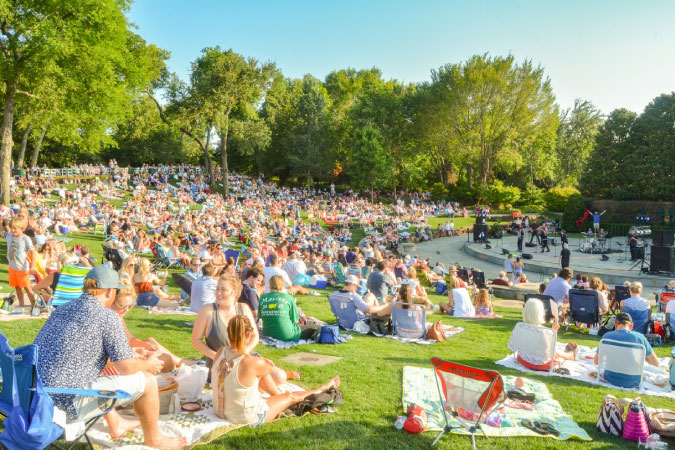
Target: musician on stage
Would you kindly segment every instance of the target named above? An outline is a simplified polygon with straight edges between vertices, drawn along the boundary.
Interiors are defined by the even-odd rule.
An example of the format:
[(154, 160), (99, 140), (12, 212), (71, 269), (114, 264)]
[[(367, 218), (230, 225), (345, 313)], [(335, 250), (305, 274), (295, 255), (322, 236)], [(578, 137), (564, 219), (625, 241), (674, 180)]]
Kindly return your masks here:
[(631, 256), (631, 261), (634, 261), (638, 259), (637, 256), (637, 250), (638, 240), (637, 235), (633, 233), (629, 233), (629, 237), (628, 242), (629, 247)]
[(532, 243), (533, 239), (536, 237), (538, 246), (539, 245), (541, 245), (540, 235), (538, 229), (539, 228), (536, 222), (534, 221), (530, 224), (530, 228), (531, 238), (529, 242)]
[(548, 244), (548, 239), (546, 227), (547, 226), (543, 225), (540, 228), (539, 234), (541, 238), (541, 252), (543, 253), (545, 249), (547, 252), (551, 252), (550, 251)]
[(560, 233), (561, 244), (568, 244), (568, 238), (564, 229), (562, 229), (561, 228)]
[(599, 231), (600, 227), (600, 218), (606, 211), (605, 209), (602, 213), (598, 213), (598, 211), (596, 211), (592, 214), (593, 224), (593, 228), (596, 233)]
[(522, 229), (518, 231), (517, 248), (518, 252), (522, 252), (523, 250), (524, 230)]

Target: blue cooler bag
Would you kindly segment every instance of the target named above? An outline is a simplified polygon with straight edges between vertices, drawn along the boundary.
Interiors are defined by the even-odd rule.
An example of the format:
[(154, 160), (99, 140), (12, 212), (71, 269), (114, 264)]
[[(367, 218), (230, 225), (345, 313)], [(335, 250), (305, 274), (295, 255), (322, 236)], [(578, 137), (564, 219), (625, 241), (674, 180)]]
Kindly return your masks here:
[(320, 327), (319, 334), (319, 343), (325, 343), (336, 344), (340, 343), (339, 336), (339, 327), (331, 325), (325, 325)]

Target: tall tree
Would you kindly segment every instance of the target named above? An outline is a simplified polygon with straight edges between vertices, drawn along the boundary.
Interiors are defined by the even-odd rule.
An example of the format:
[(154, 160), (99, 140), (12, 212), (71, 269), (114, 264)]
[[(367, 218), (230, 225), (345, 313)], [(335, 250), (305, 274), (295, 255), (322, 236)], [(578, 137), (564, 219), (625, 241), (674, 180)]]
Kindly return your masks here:
[(381, 143), (381, 136), (379, 130), (371, 124), (367, 124), (362, 127), (355, 128), (352, 143), (352, 150), (349, 155), (347, 170), (350, 176), (351, 181), (350, 185), (358, 190), (369, 189), (371, 193), (371, 202), (373, 199), (373, 193), (375, 189), (381, 189), (389, 185), (392, 171), (394, 165), (392, 155), (384, 149)]
[[(508, 171), (517, 168), (510, 165), (517, 156), (519, 147), (533, 141), (556, 115), (553, 95), (549, 80), (545, 78), (543, 68), (533, 66), (529, 60), (518, 65), (512, 56), (504, 57), (491, 57), (484, 55), (473, 57), (463, 64), (450, 64), (432, 71), (432, 88), (438, 103), (438, 125), (443, 128), (442, 134), (452, 142), (452, 148), (461, 152), (468, 165), (468, 171), (477, 166), (480, 184), (484, 187), (494, 175), (493, 170), (501, 165)], [(473, 175), (468, 175), (469, 181)]]
[(271, 63), (261, 64), (253, 58), (245, 58), (231, 50), (223, 51), (217, 46), (213, 48), (206, 48), (202, 50), (202, 55), (192, 64), (191, 87), (205, 118), (212, 123), (219, 138), (219, 149), (223, 173), (223, 196), (229, 196), (228, 167), (228, 156), (227, 147), (229, 135), (233, 125), (233, 114), (257, 103), (263, 96), (275, 74), (275, 66)]
[(595, 137), (603, 120), (602, 114), (591, 102), (575, 99), (573, 108), (561, 111), (560, 122), (557, 133), (556, 151), (559, 163), (559, 174), (558, 179), (560, 183), (568, 185), (575, 184), (581, 174), (585, 170), (587, 161), (595, 143)]

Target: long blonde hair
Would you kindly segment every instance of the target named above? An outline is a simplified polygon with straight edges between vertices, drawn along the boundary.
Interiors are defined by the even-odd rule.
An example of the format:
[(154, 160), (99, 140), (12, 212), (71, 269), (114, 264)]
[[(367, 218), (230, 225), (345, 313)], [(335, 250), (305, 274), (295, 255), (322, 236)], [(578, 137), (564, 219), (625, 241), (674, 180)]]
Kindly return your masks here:
[(489, 293), (487, 289), (480, 289), (475, 299), (475, 305), (476, 307), (483, 306), (490, 306), (490, 297)]
[(150, 272), (150, 265), (151, 265), (149, 260), (145, 258), (141, 258), (138, 267), (137, 273), (139, 273), (144, 277), (148, 276)]

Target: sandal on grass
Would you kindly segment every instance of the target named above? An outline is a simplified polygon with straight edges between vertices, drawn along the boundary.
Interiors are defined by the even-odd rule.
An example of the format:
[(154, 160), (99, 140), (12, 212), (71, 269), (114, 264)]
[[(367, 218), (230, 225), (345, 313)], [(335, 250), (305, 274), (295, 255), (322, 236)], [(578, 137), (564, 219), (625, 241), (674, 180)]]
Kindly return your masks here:
[(560, 433), (553, 427), (553, 425), (547, 422), (536, 421), (532, 421), (528, 419), (525, 419), (520, 422), (522, 426), (531, 430), (541, 435), (548, 435), (559, 436)]
[(508, 389), (507, 393), (507, 397), (514, 400), (534, 402), (536, 398), (534, 393), (527, 392), (520, 388), (516, 388)]

